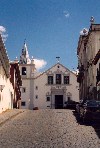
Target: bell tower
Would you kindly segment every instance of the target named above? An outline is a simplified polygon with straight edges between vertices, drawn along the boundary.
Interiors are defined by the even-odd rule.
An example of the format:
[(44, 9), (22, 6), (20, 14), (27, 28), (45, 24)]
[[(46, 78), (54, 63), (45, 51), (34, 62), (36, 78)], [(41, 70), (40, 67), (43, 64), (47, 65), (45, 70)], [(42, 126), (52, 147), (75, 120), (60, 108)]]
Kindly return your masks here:
[(35, 66), (33, 56), (31, 60), (29, 57), (28, 50), (25, 40), (24, 43), (24, 44), (22, 49), (20, 58), (19, 63), (20, 70), (21, 74), (22, 81), (21, 94), (21, 99), (22, 103), (21, 108), (26, 109), (33, 109), (34, 105), (33, 99), (34, 89), (34, 76)]
[(22, 64), (30, 64), (31, 61), (30, 60), (28, 52), (28, 50), (25, 40), (24, 43), (22, 50), (22, 53), (21, 54), (19, 63)]

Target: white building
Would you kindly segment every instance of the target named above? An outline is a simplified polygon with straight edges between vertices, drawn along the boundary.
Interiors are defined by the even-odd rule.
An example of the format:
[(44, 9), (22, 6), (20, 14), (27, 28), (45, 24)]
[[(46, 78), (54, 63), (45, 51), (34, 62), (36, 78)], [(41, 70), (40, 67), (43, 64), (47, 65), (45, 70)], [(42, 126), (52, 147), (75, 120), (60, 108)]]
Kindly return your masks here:
[(10, 66), (8, 57), (3, 41), (1, 35), (0, 36), (0, 113), (8, 109), (12, 109), (13, 107), (13, 98), (14, 92), (13, 87), (11, 83), (9, 77), (10, 79)]
[(25, 108), (29, 109), (33, 109), (34, 105), (33, 107), (33, 97), (34, 89), (33, 91), (34, 81), (34, 73), (35, 67), (33, 58), (31, 61), (29, 58), (29, 56), (26, 43), (24, 43), (24, 44), (20, 58), (19, 65), (20, 72), (22, 80), (22, 86), (20, 90), (21, 90), (21, 106), (24, 110)]
[(56, 64), (46, 71), (38, 76), (34, 78), (34, 107), (43, 108), (41, 109), (52, 108), (63, 108), (65, 104), (65, 102), (72, 100), (78, 102), (79, 100), (79, 95), (77, 79), (76, 74), (71, 71), (58, 62), (57, 64)]
[(21, 91), (22, 97), (21, 95), (22, 103), (22, 108), (28, 108), (33, 109), (34, 107), (38, 107), (39, 109), (54, 108), (63, 108), (65, 104), (66, 101), (71, 100), (78, 102), (79, 100), (79, 89), (78, 91), (79, 86), (77, 82), (77, 79), (76, 74), (71, 71), (67, 68), (65, 67), (61, 64), (59, 62), (46, 71), (41, 74), (40, 73), (37, 77), (35, 74), (35, 68), (34, 59), (30, 60), (29, 57), (27, 47), (25, 42), (23, 49), (22, 50), (22, 54), (20, 60), (20, 65), (19, 63), (21, 73), (22, 75), (22, 86)]

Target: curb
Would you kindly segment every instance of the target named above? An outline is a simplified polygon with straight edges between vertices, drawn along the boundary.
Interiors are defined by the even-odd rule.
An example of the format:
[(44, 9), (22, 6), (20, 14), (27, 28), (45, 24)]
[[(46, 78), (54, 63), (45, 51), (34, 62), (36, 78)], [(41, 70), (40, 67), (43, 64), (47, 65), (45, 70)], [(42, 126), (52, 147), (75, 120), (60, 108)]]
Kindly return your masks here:
[[(6, 119), (3, 119), (3, 121), (0, 121), (0, 127), (8, 121), (15, 117), (18, 115), (26, 111), (25, 110), (19, 110), (19, 112), (15, 112), (13, 115), (7, 117)], [(11, 112), (13, 112), (13, 110), (11, 110), (11, 112), (9, 112), (9, 116)], [(3, 114), (6, 114), (8, 111), (4, 113)], [(17, 109), (16, 111), (18, 111)], [(14, 110), (15, 111), (15, 110)], [(2, 115), (2, 114), (1, 115)]]

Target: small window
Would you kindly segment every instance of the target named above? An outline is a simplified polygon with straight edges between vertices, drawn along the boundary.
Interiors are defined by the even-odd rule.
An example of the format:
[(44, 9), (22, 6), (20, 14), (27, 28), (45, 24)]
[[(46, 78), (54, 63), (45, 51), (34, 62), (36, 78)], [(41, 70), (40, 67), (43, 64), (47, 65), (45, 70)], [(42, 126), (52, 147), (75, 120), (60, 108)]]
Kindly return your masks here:
[(69, 76), (64, 76), (64, 84), (69, 84)]
[(56, 84), (61, 84), (61, 74), (56, 74)]
[(38, 90), (38, 86), (36, 86), (36, 90)]
[(53, 76), (48, 76), (48, 84), (53, 84)]
[(26, 106), (26, 102), (22, 101), (21, 104), (21, 106)]
[(68, 102), (70, 102), (71, 101), (71, 97), (68, 97)]
[(38, 95), (37, 94), (35, 98), (38, 99)]
[(22, 75), (26, 75), (26, 67), (22, 67)]
[(50, 96), (47, 96), (46, 101), (50, 101)]
[(25, 93), (26, 92), (26, 88), (24, 86), (22, 89), (22, 93)]

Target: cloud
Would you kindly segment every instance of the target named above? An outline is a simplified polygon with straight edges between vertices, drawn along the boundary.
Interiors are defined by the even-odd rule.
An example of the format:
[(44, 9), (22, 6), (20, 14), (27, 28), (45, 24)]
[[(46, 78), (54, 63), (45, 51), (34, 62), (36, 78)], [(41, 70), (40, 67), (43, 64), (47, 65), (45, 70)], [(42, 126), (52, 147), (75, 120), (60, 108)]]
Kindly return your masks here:
[(73, 68), (72, 72), (78, 75), (79, 71), (77, 68), (76, 70), (74, 69)]
[(80, 32), (80, 35), (88, 35), (88, 29), (87, 28), (83, 28)]
[(63, 11), (64, 16), (67, 18), (69, 18), (70, 14), (66, 11)]
[(3, 32), (7, 32), (6, 31), (5, 27), (1, 26), (0, 27), (0, 34), (5, 33)]
[(47, 62), (42, 59), (34, 59), (35, 66), (37, 70), (39, 70), (45, 67), (47, 63)]
[(7, 40), (8, 34), (6, 34), (6, 28), (2, 26), (0, 26), (0, 33), (2, 36), (4, 42)]

